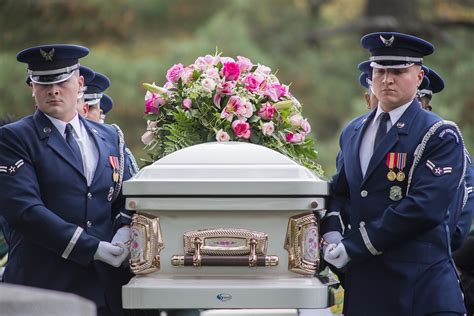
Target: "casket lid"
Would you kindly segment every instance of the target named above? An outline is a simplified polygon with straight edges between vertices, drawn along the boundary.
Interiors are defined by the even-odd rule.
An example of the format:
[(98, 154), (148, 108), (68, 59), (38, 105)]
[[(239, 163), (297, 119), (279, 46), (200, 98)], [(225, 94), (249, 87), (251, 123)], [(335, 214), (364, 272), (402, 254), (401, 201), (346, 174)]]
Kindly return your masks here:
[(306, 168), (296, 163), (289, 158), (274, 150), (255, 144), (239, 142), (227, 142), (223, 143), (211, 142), (188, 147), (175, 152), (144, 168), (130, 180), (124, 182), (123, 193), (128, 196), (161, 196), (165, 195), (198, 196), (270, 196), (274, 195), (293, 196), (297, 195), (326, 196), (328, 192), (328, 184)]

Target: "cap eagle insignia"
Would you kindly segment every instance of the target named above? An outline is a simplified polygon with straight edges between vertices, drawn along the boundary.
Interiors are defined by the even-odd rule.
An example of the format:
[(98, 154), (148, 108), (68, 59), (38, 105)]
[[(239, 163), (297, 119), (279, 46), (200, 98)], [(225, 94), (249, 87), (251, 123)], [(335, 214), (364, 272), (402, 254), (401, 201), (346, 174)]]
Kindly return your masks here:
[(44, 50), (40, 48), (40, 53), (43, 58), (47, 61), (53, 61), (53, 57), (55, 50), (53, 47), (49, 52), (47, 52)]
[(381, 34), (379, 37), (380, 39), (384, 45), (384, 46), (389, 47), (393, 44), (394, 40), (395, 39), (393, 35), (392, 36), (390, 39), (385, 39)]

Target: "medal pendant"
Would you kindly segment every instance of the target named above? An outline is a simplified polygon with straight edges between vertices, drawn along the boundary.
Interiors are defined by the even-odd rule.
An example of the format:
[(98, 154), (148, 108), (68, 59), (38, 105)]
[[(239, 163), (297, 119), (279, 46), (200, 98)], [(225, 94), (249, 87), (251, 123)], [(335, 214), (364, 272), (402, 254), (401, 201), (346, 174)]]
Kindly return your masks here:
[(114, 171), (113, 176), (113, 180), (114, 182), (118, 182), (119, 178), (119, 176), (118, 172)]
[(396, 176), (397, 181), (401, 182), (404, 181), (405, 177), (405, 173), (401, 171), (399, 171)]
[(390, 181), (394, 181), (397, 177), (396, 173), (392, 170), (390, 170), (387, 174), (387, 179)]

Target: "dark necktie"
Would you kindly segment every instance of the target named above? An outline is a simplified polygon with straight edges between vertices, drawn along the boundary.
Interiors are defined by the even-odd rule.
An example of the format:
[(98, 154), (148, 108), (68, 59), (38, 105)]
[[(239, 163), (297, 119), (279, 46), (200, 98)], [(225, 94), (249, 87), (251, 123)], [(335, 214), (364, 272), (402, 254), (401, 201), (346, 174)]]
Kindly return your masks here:
[(389, 113), (385, 112), (381, 112), (383, 113), (380, 116), (380, 120), (376, 134), (374, 144), (374, 151), (375, 151), (377, 147), (382, 140), (385, 135), (386, 135), (387, 131), (387, 122), (390, 118), (390, 117)]
[(65, 132), (66, 136), (66, 141), (68, 144), (71, 150), (78, 161), (80, 164), (82, 170), (83, 168), (83, 164), (81, 152), (78, 144), (73, 135), (73, 128), (72, 126), (69, 122), (66, 126)]

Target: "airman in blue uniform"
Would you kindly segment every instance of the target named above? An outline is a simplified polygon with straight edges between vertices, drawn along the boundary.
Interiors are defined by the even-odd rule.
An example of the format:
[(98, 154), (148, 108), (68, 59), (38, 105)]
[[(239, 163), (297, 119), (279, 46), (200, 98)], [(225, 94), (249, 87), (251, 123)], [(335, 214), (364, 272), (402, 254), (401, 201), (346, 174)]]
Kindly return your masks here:
[(344, 316), (398, 315), (463, 315), (465, 311), (462, 292), (450, 252), (449, 205), (460, 196), (464, 184), (466, 164), (463, 140), (457, 126), (422, 108), (415, 97), (424, 76), (421, 66), (424, 58), (435, 50), (431, 44), (417, 37), (394, 32), (379, 32), (366, 35), (361, 40), (362, 47), (369, 49), (372, 71), (372, 88), (379, 102), (376, 109), (351, 121), (341, 134), (337, 171), (331, 182), (331, 196), (328, 202), (327, 214), (322, 223), (322, 233), (342, 232), (339, 212), (349, 205), (350, 232), (345, 232), (341, 241), (328, 246), (324, 253), (324, 260), (339, 268), (346, 267)]
[(79, 59), (87, 55), (89, 51), (86, 47), (74, 45), (43, 45), (22, 50), (17, 56), (18, 61), (28, 63), (28, 72), (37, 109), (34, 114), (0, 128), (0, 204), (0, 215), (4, 217), (9, 227), (9, 260), (3, 276), (4, 282), (19, 284), (74, 293), (94, 301), (98, 309), (98, 315), (118, 315), (122, 314), (121, 295), (121, 285), (128, 281), (129, 276), (121, 266), (128, 256), (129, 228), (132, 213), (125, 209), (125, 200), (121, 193), (121, 182), (129, 177), (123, 152), (120, 148), (118, 135), (113, 127), (88, 121), (79, 116), (76, 109), (78, 99), (82, 96), (84, 79), (79, 73)]

